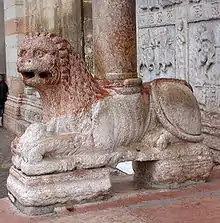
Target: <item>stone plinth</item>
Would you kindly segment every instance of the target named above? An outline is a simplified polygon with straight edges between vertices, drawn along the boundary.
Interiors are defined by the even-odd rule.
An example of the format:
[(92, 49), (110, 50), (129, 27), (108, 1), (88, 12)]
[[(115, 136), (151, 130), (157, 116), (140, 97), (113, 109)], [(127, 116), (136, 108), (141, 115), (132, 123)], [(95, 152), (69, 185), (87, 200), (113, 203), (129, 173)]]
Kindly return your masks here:
[(210, 150), (206, 146), (199, 144), (186, 144), (184, 145), (177, 145), (170, 150), (169, 151), (160, 153), (159, 157), (153, 160), (148, 159), (148, 161), (139, 161), (133, 162), (133, 166), (135, 173), (134, 179), (139, 187), (143, 187), (146, 188), (150, 187), (163, 188), (175, 188), (192, 184), (198, 183), (205, 182), (208, 178), (214, 165), (212, 155)]
[(94, 60), (95, 71), (94, 72), (96, 78), (101, 79), (106, 77), (112, 79), (121, 79), (132, 78), (137, 76), (136, 71), (136, 23), (135, 16), (136, 12), (135, 1), (133, 0), (128, 1), (126, 0), (118, 0), (114, 1), (108, 0), (92, 0), (93, 10), (93, 38)]
[[(193, 184), (201, 183), (206, 181), (210, 175), (213, 165), (213, 158), (209, 149), (205, 145), (194, 143), (189, 144), (181, 144), (169, 147), (163, 151), (153, 148), (149, 150), (139, 152), (134, 150), (122, 151), (115, 153), (98, 156), (94, 154), (78, 157), (75, 163), (79, 165), (71, 168), (80, 168), (80, 170), (76, 170), (59, 173), (36, 175), (39, 168), (47, 168), (48, 165), (53, 165), (48, 162), (38, 167), (30, 166), (26, 169), (32, 170), (30, 177), (14, 167), (11, 168), (7, 183), (9, 193), (9, 197), (18, 209), (29, 215), (36, 215), (54, 212), (55, 207), (67, 207), (71, 208), (75, 204), (87, 202), (93, 200), (102, 199), (110, 196), (111, 189), (110, 174), (111, 169), (103, 168), (103, 166), (111, 166), (115, 163), (123, 161), (134, 160), (133, 167), (135, 172), (134, 181), (137, 186), (143, 188), (149, 188), (153, 187), (160, 188), (176, 188)], [(57, 160), (57, 165), (61, 167), (62, 164), (71, 167), (70, 156), (68, 160)], [(90, 169), (95, 166), (95, 169)]]
[(89, 200), (93, 200), (102, 199), (109, 195), (111, 187), (110, 177), (110, 170), (103, 168), (87, 170), (77, 170), (69, 172), (48, 175), (34, 176), (28, 176), (24, 174), (20, 171), (12, 167), (10, 170), (10, 174), (7, 181), (7, 185), (9, 192), (9, 197), (12, 203), (19, 209), (23, 212), (29, 215), (36, 215), (50, 213), (54, 211), (54, 208), (62, 206), (68, 207), (72, 207), (74, 204), (88, 202)]

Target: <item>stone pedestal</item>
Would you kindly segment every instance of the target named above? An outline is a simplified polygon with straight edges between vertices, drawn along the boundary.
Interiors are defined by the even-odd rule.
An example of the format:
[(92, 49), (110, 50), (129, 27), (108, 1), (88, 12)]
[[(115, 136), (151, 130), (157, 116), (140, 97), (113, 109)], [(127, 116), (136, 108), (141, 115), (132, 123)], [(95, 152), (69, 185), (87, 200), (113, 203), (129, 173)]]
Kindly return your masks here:
[(20, 171), (13, 167), (12, 167), (7, 181), (7, 185), (9, 193), (9, 197), (12, 203), (20, 210), (24, 213), (30, 215), (40, 215), (48, 213), (54, 212), (56, 207), (72, 207), (74, 204), (79, 203), (87, 202), (91, 200), (103, 199), (110, 194), (111, 186), (110, 177), (110, 170), (105, 168), (94, 169), (86, 170), (76, 170), (74, 171), (48, 175), (32, 176), (28, 176), (24, 174)]
[(133, 162), (133, 166), (135, 173), (134, 179), (138, 187), (144, 187), (167, 188), (176, 188), (189, 185), (198, 183), (205, 182), (208, 178), (214, 165), (212, 155), (209, 149), (205, 146), (201, 144), (187, 144), (180, 146), (183, 148), (178, 148), (178, 144), (176, 147), (176, 150), (170, 150), (170, 154), (165, 152), (160, 159), (151, 160), (145, 161), (137, 161)]
[[(11, 167), (7, 183), (10, 201), (20, 210), (24, 213), (30, 215), (39, 215), (55, 212), (57, 207), (64, 207), (71, 208), (76, 204), (103, 199), (111, 196), (111, 183), (110, 179), (111, 169), (107, 168), (83, 169), (51, 174), (33, 175), (26, 175), (14, 167)], [(133, 166), (135, 173), (134, 180), (138, 187), (147, 188), (151, 187), (158, 188), (176, 188), (193, 184), (204, 182), (208, 179), (214, 164), (212, 155), (209, 149), (204, 145), (197, 143), (187, 143), (173, 146), (169, 146), (165, 151), (160, 151), (154, 148), (144, 151), (123, 151), (112, 154), (106, 154), (106, 156), (94, 157), (91, 154), (91, 159), (104, 162), (101, 166), (110, 166), (121, 161), (133, 160)], [(87, 162), (81, 161), (82, 164)]]

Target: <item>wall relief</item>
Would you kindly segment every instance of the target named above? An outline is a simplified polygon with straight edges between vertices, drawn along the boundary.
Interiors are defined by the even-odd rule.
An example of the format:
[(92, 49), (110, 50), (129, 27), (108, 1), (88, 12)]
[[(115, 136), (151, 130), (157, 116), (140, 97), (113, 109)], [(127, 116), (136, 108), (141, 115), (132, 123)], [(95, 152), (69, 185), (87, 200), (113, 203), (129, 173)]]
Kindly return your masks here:
[(176, 77), (182, 79), (186, 79), (186, 46), (187, 42), (186, 25), (187, 27), (186, 22), (181, 20), (176, 23)]
[(213, 84), (220, 83), (220, 76), (219, 72), (220, 68), (220, 63), (219, 45), (218, 41), (219, 37), (219, 29), (218, 20), (212, 22), (212, 25), (208, 25), (204, 22), (198, 25), (192, 24), (190, 26), (189, 32), (191, 37), (189, 41), (189, 63), (190, 71), (189, 73), (191, 81), (195, 84)]
[(182, 0), (141, 0), (140, 3), (140, 8), (143, 9), (148, 9), (152, 10), (154, 9), (158, 9), (162, 7), (163, 8), (174, 5), (175, 4), (179, 4), (183, 2)]
[(189, 3), (200, 3), (201, 0), (189, 0)]
[(139, 59), (139, 63), (140, 75), (144, 81), (148, 81), (156, 78), (167, 77), (175, 77), (175, 32), (174, 27), (159, 27), (161, 28), (147, 29), (149, 30), (142, 35), (141, 34), (139, 38), (140, 46), (139, 50), (140, 52)]

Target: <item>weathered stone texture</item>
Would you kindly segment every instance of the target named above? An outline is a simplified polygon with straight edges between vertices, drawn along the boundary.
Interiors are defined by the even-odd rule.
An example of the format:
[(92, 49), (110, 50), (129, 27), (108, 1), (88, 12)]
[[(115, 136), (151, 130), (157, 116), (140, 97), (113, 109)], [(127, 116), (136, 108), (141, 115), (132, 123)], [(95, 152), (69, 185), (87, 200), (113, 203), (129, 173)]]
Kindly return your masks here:
[(7, 1), (9, 0), (4, 0), (4, 4), (5, 34), (6, 58), (6, 73), (7, 81), (9, 88), (9, 94), (8, 99), (6, 103), (4, 118), (4, 126), (11, 130), (15, 133), (19, 132), (19, 128), (18, 121), (20, 118), (20, 106), (22, 102), (22, 97), (24, 90), (24, 86), (20, 79), (18, 74), (16, 65), (18, 52), (18, 46), (21, 40), (23, 39), (24, 35), (23, 17), (24, 15), (23, 1), (19, 0), (15, 0)]
[[(111, 187), (110, 176), (110, 171), (108, 168), (104, 168), (87, 170), (78, 170), (70, 172), (47, 175), (37, 176), (27, 176), (20, 171), (12, 167), (10, 170), (10, 175), (7, 181), (8, 190), (13, 194), (9, 194), (9, 197), (14, 204), (21, 210), (27, 214), (32, 215), (43, 214), (44, 211), (53, 212), (55, 208), (61, 206), (72, 207), (73, 204), (78, 203), (88, 202), (90, 200), (100, 199), (100, 194), (102, 194), (101, 198), (107, 197), (110, 192)], [(30, 209), (32, 207), (32, 211), (26, 211)], [(41, 208), (41, 211), (36, 211)], [(52, 207), (48, 208), (45, 207)]]
[(92, 1), (90, 0), (84, 0), (83, 3), (83, 22), (84, 40), (84, 51), (85, 61), (89, 70), (92, 74), (94, 73), (93, 66), (93, 34), (92, 15)]
[[(207, 178), (213, 167), (213, 159), (210, 150), (206, 146), (202, 145), (194, 144), (188, 145), (186, 144), (182, 146), (177, 145), (169, 151), (164, 151), (160, 153), (160, 156), (164, 158), (159, 159), (144, 161), (137, 161), (133, 163), (133, 167), (135, 172), (134, 180), (135, 179), (140, 187), (147, 187), (151, 186), (160, 188), (167, 187), (173, 188), (178, 187), (185, 185), (191, 184), (193, 182), (206, 181)], [(154, 154), (154, 152), (151, 153)]]
[[(39, 34), (27, 36), (21, 45), (17, 63), (17, 67), (23, 81), (27, 86), (35, 88), (41, 96), (43, 108), (43, 121), (30, 125), (22, 136), (15, 139), (12, 144), (12, 158), (13, 166), (8, 178), (7, 184), (11, 201), (24, 212), (29, 213), (35, 209), (36, 213), (46, 213), (40, 208), (47, 206), (49, 212), (53, 211), (53, 205), (61, 205), (83, 202), (88, 199), (102, 198), (109, 194), (111, 187), (111, 182), (105, 168), (123, 161), (146, 162), (150, 161), (155, 164), (151, 166), (150, 176), (141, 175), (149, 180), (148, 185), (163, 185), (182, 184), (207, 180), (214, 164), (212, 154), (208, 148), (200, 142), (204, 139), (201, 133), (201, 116), (198, 103), (192, 91), (191, 86), (184, 81), (170, 78), (155, 80), (144, 85), (137, 76), (136, 67), (136, 48), (135, 1), (125, 1), (93, 0), (95, 63), (96, 67), (95, 78), (89, 73), (81, 56), (77, 54), (69, 42), (63, 38), (53, 34)], [(165, 41), (157, 41), (150, 45), (152, 50), (157, 50), (152, 54), (163, 60), (160, 64), (152, 62), (149, 67), (157, 71), (157, 76), (171, 67), (175, 69), (175, 61), (172, 55), (175, 50), (172, 45), (174, 41), (174, 30), (171, 24), (172, 35)], [(165, 8), (181, 3), (181, 1), (160, 1), (158, 6)], [(41, 116), (26, 113), (27, 109), (18, 111), (24, 116), (33, 117), (33, 122), (40, 120)], [(168, 29), (161, 28), (155, 35), (161, 38), (168, 33)], [(136, 168), (137, 172), (148, 172), (148, 166)], [(136, 173), (136, 180), (140, 179)]]
[(137, 0), (138, 30), (138, 68), (140, 76), (145, 82), (155, 78), (166, 77), (173, 77), (187, 80), (193, 87), (196, 96), (199, 102), (202, 112), (203, 133), (205, 134), (205, 142), (209, 147), (220, 150), (219, 136), (220, 134), (220, 125), (219, 121), (220, 111), (220, 54), (220, 42), (219, 38), (220, 30), (220, 1), (216, 0), (208, 1), (207, 0), (195, 1), (190, 0), (184, 1), (166, 1), (158, 0), (154, 1), (146, 0)]
[(13, 164), (27, 175), (37, 175), (69, 171), (76, 169), (97, 168), (111, 163), (115, 164), (121, 161), (132, 160), (151, 160), (146, 155), (153, 148), (160, 150), (164, 150), (174, 144), (198, 143), (202, 142), (201, 129), (201, 117), (199, 107), (190, 87), (186, 82), (174, 79), (164, 79), (156, 80), (145, 85), (139, 82), (139, 92), (132, 92), (127, 89), (133, 89), (133, 79), (121, 80), (128, 84), (123, 86), (105, 84), (94, 78), (88, 72), (82, 58), (74, 52), (69, 43), (63, 38), (50, 34), (27, 36), (21, 45), (18, 61), (18, 70), (21, 74), (24, 83), (37, 89), (41, 96), (43, 104), (43, 123), (33, 123), (19, 139), (12, 145), (13, 159)]
[[(5, 121), (5, 126), (18, 134), (22, 134), (28, 125), (34, 121), (41, 120), (42, 116), (41, 99), (35, 95), (39, 94), (35, 90), (28, 88), (24, 88), (24, 85), (17, 79), (18, 75), (16, 66), (18, 50), (18, 46), (21, 40), (23, 40), (23, 32), (52, 32), (65, 37), (68, 39), (77, 52), (84, 54), (87, 65), (90, 71), (93, 72), (92, 41), (92, 15), (91, 1), (84, 1), (82, 6), (80, 1), (65, 1), (67, 0), (59, 1), (55, 0), (49, 1), (35, 1), (30, 0), (22, 1), (4, 1), (5, 15), (5, 26), (6, 58), (7, 78), (11, 95), (20, 97), (19, 102), (16, 106), (22, 106), (20, 107), (12, 108), (15, 104), (14, 101), (10, 101), (11, 97), (10, 96), (6, 106)], [(12, 111), (8, 111), (8, 109), (12, 109), (19, 110), (19, 115), (13, 118), (7, 115), (14, 113)], [(15, 129), (14, 126), (18, 126)]]
[[(40, 32), (42, 31), (55, 33), (65, 37), (68, 39), (77, 52), (84, 54), (87, 65), (90, 71), (93, 72), (92, 35), (92, 12), (91, 1), (84, 1), (82, 6), (79, 0), (75, 1), (38, 1), (26, 0), (24, 5), (21, 1), (17, 1), (14, 6), (16, 13), (16, 19), (13, 19), (5, 21), (6, 31), (6, 41), (7, 63), (7, 73), (10, 90), (10, 94), (14, 95), (19, 94), (24, 94), (22, 97), (22, 102), (16, 105), (21, 107), (15, 109), (19, 110), (19, 116), (11, 122), (9, 121), (10, 117), (6, 117), (8, 123), (12, 124), (15, 120), (17, 128), (10, 126), (5, 121), (5, 125), (17, 134), (21, 135), (29, 124), (42, 120), (42, 111), (41, 100), (37, 92), (30, 88), (24, 88), (24, 85), (19, 82), (15, 85), (13, 84), (16, 76), (18, 76), (16, 64), (18, 51), (18, 46), (23, 37), (20, 33), (29, 32)], [(5, 10), (8, 17), (12, 15), (7, 11), (13, 6), (5, 1)], [(25, 18), (21, 17), (22, 15), (19, 11), (25, 11)], [(7, 105), (8, 108), (12, 108), (15, 104), (11, 101), (11, 105)], [(5, 116), (13, 112), (6, 110)], [(8, 103), (10, 104), (10, 97)]]
[(77, 0), (50, 0), (52, 1), (44, 0), (25, 0), (25, 14), (26, 32), (50, 32), (64, 37), (70, 41), (70, 42), (75, 48), (77, 52), (82, 53), (81, 40), (82, 42), (81, 13), (81, 1)]
[(114, 1), (108, 0), (93, 0), (93, 27), (94, 61), (94, 73), (96, 78), (101, 79), (111, 76), (117, 76), (113, 79), (126, 79), (126, 75), (131, 76), (129, 78), (136, 77), (136, 40), (135, 5), (135, 1), (133, 0), (128, 1), (124, 0), (118, 0)]

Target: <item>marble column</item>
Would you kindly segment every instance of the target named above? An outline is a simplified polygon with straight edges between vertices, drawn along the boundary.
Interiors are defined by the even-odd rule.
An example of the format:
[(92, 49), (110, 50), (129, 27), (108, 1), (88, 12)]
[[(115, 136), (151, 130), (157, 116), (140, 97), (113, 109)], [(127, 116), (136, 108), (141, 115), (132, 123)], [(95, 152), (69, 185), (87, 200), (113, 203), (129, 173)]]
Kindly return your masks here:
[(93, 19), (94, 57), (94, 74), (97, 79), (102, 79), (106, 78), (110, 80), (120, 80), (132, 78), (137, 78), (137, 71), (136, 46), (136, 13), (135, 0), (92, 0), (93, 15)]

